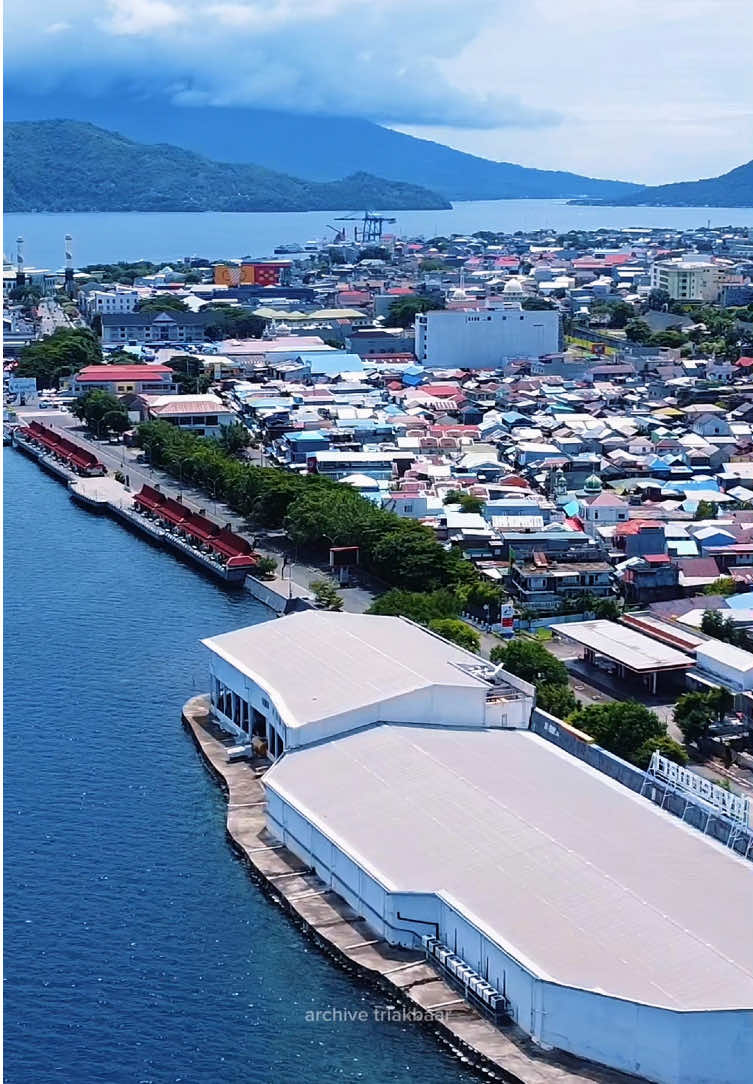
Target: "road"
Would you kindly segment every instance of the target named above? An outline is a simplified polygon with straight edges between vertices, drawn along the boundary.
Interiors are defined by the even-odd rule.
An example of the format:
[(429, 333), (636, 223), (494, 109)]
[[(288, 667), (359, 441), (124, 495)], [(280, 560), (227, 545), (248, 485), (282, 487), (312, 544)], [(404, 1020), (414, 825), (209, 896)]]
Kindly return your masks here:
[(39, 320), (39, 336), (43, 337), (52, 334), (57, 328), (68, 328), (72, 326), (70, 321), (56, 301), (49, 297), (45, 297), (40, 300), (37, 309)]

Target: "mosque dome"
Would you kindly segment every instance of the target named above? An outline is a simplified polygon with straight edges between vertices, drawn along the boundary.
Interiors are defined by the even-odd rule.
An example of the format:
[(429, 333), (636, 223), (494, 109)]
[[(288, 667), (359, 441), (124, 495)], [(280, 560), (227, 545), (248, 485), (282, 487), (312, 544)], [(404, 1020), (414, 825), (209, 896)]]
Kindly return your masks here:
[(522, 297), (524, 292), (522, 284), (520, 279), (516, 277), (511, 277), (505, 284), (503, 290), (503, 295), (507, 297)]
[(602, 482), (599, 476), (595, 474), (591, 474), (585, 481), (584, 486), (584, 492), (589, 495), (599, 495), (602, 491)]

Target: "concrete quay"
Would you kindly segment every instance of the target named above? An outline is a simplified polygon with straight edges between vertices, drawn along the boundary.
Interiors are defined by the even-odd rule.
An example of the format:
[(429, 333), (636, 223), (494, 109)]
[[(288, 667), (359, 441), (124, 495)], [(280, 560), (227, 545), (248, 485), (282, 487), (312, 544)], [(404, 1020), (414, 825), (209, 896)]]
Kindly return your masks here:
[(227, 762), (227, 749), (238, 741), (220, 729), (210, 715), (208, 696), (195, 696), (184, 705), (182, 718), (209, 770), (224, 792), (228, 803), (226, 829), (229, 840), (247, 864), (254, 880), (333, 962), (386, 995), (385, 1010), (404, 1011), (406, 1020), (423, 1024), (463, 1062), (486, 1079), (516, 1084), (635, 1084), (638, 1079), (576, 1058), (562, 1052), (541, 1050), (514, 1024), (495, 1026), (464, 1000), (457, 990), (449, 985), (426, 959), (424, 952), (387, 944), (347, 903), (266, 830), (266, 798), (262, 780), (269, 762), (261, 759)]

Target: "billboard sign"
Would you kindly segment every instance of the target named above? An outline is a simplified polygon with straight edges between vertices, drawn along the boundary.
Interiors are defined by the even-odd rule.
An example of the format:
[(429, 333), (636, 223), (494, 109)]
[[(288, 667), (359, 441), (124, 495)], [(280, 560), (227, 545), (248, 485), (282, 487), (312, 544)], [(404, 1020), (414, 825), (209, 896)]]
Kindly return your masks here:
[(711, 806), (714, 810), (730, 819), (747, 827), (749, 823), (749, 799), (733, 793), (680, 765), (654, 752), (647, 771), (658, 779), (667, 783), (688, 796), (699, 800)]
[(11, 375), (8, 382), (8, 389), (11, 394), (17, 394), (25, 396), (36, 396), (37, 392), (37, 380), (33, 377), (18, 377)]

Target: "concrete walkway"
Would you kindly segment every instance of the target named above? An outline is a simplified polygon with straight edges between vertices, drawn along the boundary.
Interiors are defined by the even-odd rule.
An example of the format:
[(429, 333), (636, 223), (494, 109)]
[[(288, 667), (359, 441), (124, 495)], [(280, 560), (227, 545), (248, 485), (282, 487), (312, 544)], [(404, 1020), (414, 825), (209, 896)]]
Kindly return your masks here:
[[(45, 423), (91, 451), (113, 472), (120, 471), (128, 477), (131, 491), (138, 491), (143, 484), (159, 485), (162, 492), (172, 497), (180, 496), (186, 506), (195, 511), (203, 509), (206, 514), (224, 525), (229, 523), (234, 531), (250, 541), (257, 551), (278, 561), (278, 575), (287, 582), (292, 579), (294, 595), (309, 595), (311, 581), (328, 577), (328, 568), (294, 560), (296, 556), (282, 569), (282, 561), (291, 548), (284, 544), (283, 532), (270, 532), (270, 538), (265, 531), (250, 531), (248, 523), (222, 501), (215, 499), (193, 486), (180, 484), (164, 471), (135, 461), (141, 450), (90, 439), (76, 418), (65, 412), (44, 417)], [(364, 587), (338, 588), (344, 600), (343, 609), (348, 612), (364, 613), (376, 595)]]

